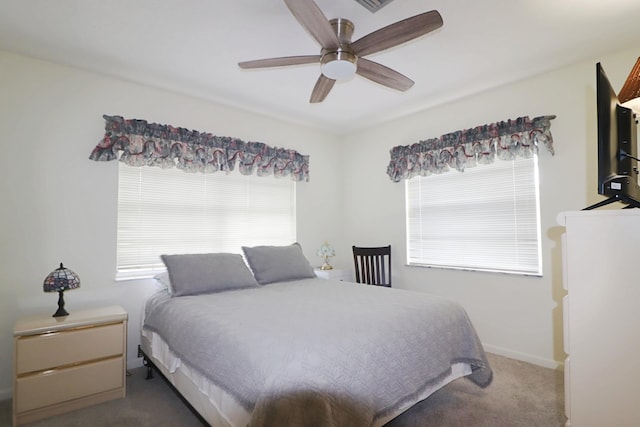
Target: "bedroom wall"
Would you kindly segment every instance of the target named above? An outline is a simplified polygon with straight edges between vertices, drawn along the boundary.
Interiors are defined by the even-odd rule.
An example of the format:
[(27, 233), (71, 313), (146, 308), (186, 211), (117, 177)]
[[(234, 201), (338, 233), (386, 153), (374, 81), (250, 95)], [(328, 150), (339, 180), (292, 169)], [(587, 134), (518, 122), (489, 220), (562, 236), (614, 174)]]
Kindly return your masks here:
[(335, 193), (339, 178), (335, 172), (337, 138), (314, 129), (294, 125), (145, 86), (0, 51), (0, 145), (2, 149), (0, 172), (1, 222), (0, 269), (2, 276), (0, 283), (0, 400), (11, 397), (13, 349), (12, 327), (17, 317), (34, 313), (54, 313), (58, 296), (42, 292), (42, 279), (62, 262), (81, 276), (81, 288), (65, 294), (67, 310), (71, 312), (78, 309), (112, 304), (121, 304), (129, 313), (129, 366), (141, 363), (136, 357), (141, 306), (145, 297), (156, 288), (151, 280), (114, 282), (117, 185), (117, 162), (99, 163), (88, 160), (89, 153), (104, 133), (104, 114), (136, 118), (291, 148), (310, 155), (310, 181), (297, 184), (298, 238), (311, 262), (318, 264), (322, 261), (314, 254), (324, 239), (338, 240), (341, 209), (340, 200)]
[[(555, 219), (559, 211), (580, 209), (601, 199), (596, 193), (595, 63), (601, 60), (615, 88), (620, 88), (640, 51), (623, 51), (492, 90), (340, 138), (311, 129), (133, 83), (0, 51), (0, 128), (2, 155), (0, 190), (1, 202), (0, 287), (0, 399), (10, 398), (13, 353), (12, 327), (16, 318), (25, 314), (55, 311), (56, 296), (42, 293), (42, 279), (62, 261), (81, 276), (82, 287), (67, 294), (67, 310), (119, 303), (129, 311), (129, 365), (140, 363), (135, 357), (140, 311), (144, 298), (155, 289), (151, 281), (114, 282), (117, 164), (89, 162), (87, 155), (104, 133), (102, 114), (118, 114), (297, 149), (311, 156), (311, 182), (298, 184), (298, 238), (311, 262), (320, 263), (314, 252), (325, 238), (339, 251), (333, 265), (351, 267), (350, 245), (392, 244), (394, 249), (394, 286), (452, 297), (465, 305), (487, 350), (552, 367), (563, 359), (560, 301), (562, 296), (559, 239), (560, 231)], [(391, 183), (385, 172), (390, 148), (472, 126), (525, 115), (534, 115), (557, 114), (551, 125), (557, 155), (542, 152), (540, 162), (544, 277), (538, 278), (411, 267), (404, 267), (404, 185)], [(350, 170), (343, 176), (337, 173), (336, 162), (347, 162)]]
[[(451, 297), (465, 306), (487, 350), (553, 368), (565, 357), (562, 347), (562, 315), (560, 305), (563, 297), (559, 240), (562, 229), (556, 223), (557, 213), (568, 210), (579, 210), (602, 199), (596, 192), (596, 160), (595, 63), (601, 61), (615, 89), (620, 89), (640, 53), (639, 49), (620, 52), (574, 65), (462, 99), (397, 120), (379, 125), (345, 138), (343, 154), (350, 166), (344, 181), (345, 233), (351, 243), (363, 245), (379, 245), (390, 243), (393, 249), (393, 286)], [(409, 144), (461, 129), (527, 115), (531, 117), (542, 115), (557, 115), (550, 128), (555, 142), (555, 157), (542, 148), (539, 158), (543, 277), (532, 277), (404, 266), (406, 259), (404, 213), (404, 184), (391, 182), (386, 173), (390, 150), (393, 146)]]

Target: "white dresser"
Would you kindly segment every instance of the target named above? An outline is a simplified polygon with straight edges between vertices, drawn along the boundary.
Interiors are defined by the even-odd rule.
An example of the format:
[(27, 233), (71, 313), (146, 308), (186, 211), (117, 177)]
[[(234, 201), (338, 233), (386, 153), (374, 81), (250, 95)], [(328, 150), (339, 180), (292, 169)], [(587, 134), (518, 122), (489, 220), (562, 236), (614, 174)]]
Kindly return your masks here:
[(563, 284), (567, 294), (563, 299), (565, 363), (565, 401), (568, 427), (629, 427), (640, 426), (640, 209), (563, 212), (558, 217), (558, 222), (566, 228), (562, 237), (563, 257)]
[(126, 384), (125, 380), (127, 325), (128, 314), (120, 305), (94, 309), (73, 311), (68, 316), (56, 317), (46, 314), (21, 318), (14, 325), (15, 348), (13, 410), (13, 425), (26, 423), (108, 400), (125, 397)]

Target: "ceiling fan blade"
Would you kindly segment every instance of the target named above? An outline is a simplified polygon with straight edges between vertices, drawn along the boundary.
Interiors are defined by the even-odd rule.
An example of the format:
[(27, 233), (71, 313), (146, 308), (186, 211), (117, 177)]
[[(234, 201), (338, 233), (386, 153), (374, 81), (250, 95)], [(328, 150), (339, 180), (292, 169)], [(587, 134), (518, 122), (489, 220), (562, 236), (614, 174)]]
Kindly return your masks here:
[(299, 65), (320, 62), (321, 56), (319, 55), (308, 55), (306, 56), (296, 56), (272, 58), (240, 62), (238, 63), (239, 67), (244, 69), (263, 68), (284, 66)]
[(352, 43), (351, 47), (359, 57), (382, 51), (414, 39), (439, 28), (444, 24), (441, 15), (434, 10), (402, 20), (373, 32)]
[(312, 92), (310, 99), (310, 103), (318, 103), (323, 101), (326, 97), (334, 85), (336, 81), (328, 78), (321, 74), (316, 83)]
[(412, 87), (414, 83), (411, 79), (381, 64), (362, 58), (358, 58), (356, 74), (387, 87), (401, 91), (405, 91)]
[(336, 49), (340, 47), (340, 42), (331, 25), (321, 10), (313, 0), (283, 0), (291, 12), (298, 21), (324, 49)]

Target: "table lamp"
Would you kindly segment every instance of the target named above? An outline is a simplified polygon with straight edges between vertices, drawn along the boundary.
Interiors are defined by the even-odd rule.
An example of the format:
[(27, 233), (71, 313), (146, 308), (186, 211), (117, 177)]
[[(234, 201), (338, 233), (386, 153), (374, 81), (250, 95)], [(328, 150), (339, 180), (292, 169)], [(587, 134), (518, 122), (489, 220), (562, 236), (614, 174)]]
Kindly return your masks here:
[(334, 268), (329, 264), (329, 258), (335, 256), (335, 252), (334, 248), (325, 241), (317, 251), (317, 256), (322, 256), (324, 262), (322, 266), (321, 265), (321, 270), (330, 270)]
[(45, 278), (43, 286), (44, 292), (59, 292), (58, 305), (58, 310), (53, 315), (53, 317), (66, 316), (69, 314), (64, 308), (65, 303), (64, 302), (63, 291), (78, 288), (80, 285), (80, 280), (76, 273), (64, 267), (62, 262), (60, 263), (60, 267), (53, 271)]

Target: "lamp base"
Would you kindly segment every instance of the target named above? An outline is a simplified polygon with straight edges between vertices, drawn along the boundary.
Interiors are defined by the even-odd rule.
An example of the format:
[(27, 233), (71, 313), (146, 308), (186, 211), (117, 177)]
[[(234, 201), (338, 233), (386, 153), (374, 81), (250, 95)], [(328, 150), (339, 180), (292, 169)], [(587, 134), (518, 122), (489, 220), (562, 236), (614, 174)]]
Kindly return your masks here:
[(54, 313), (52, 317), (57, 317), (66, 316), (70, 314), (64, 309), (65, 302), (64, 301), (63, 294), (63, 290), (59, 291), (58, 306), (58, 310)]
[(333, 268), (332, 266), (327, 263), (325, 263), (319, 268), (322, 270), (332, 270)]

